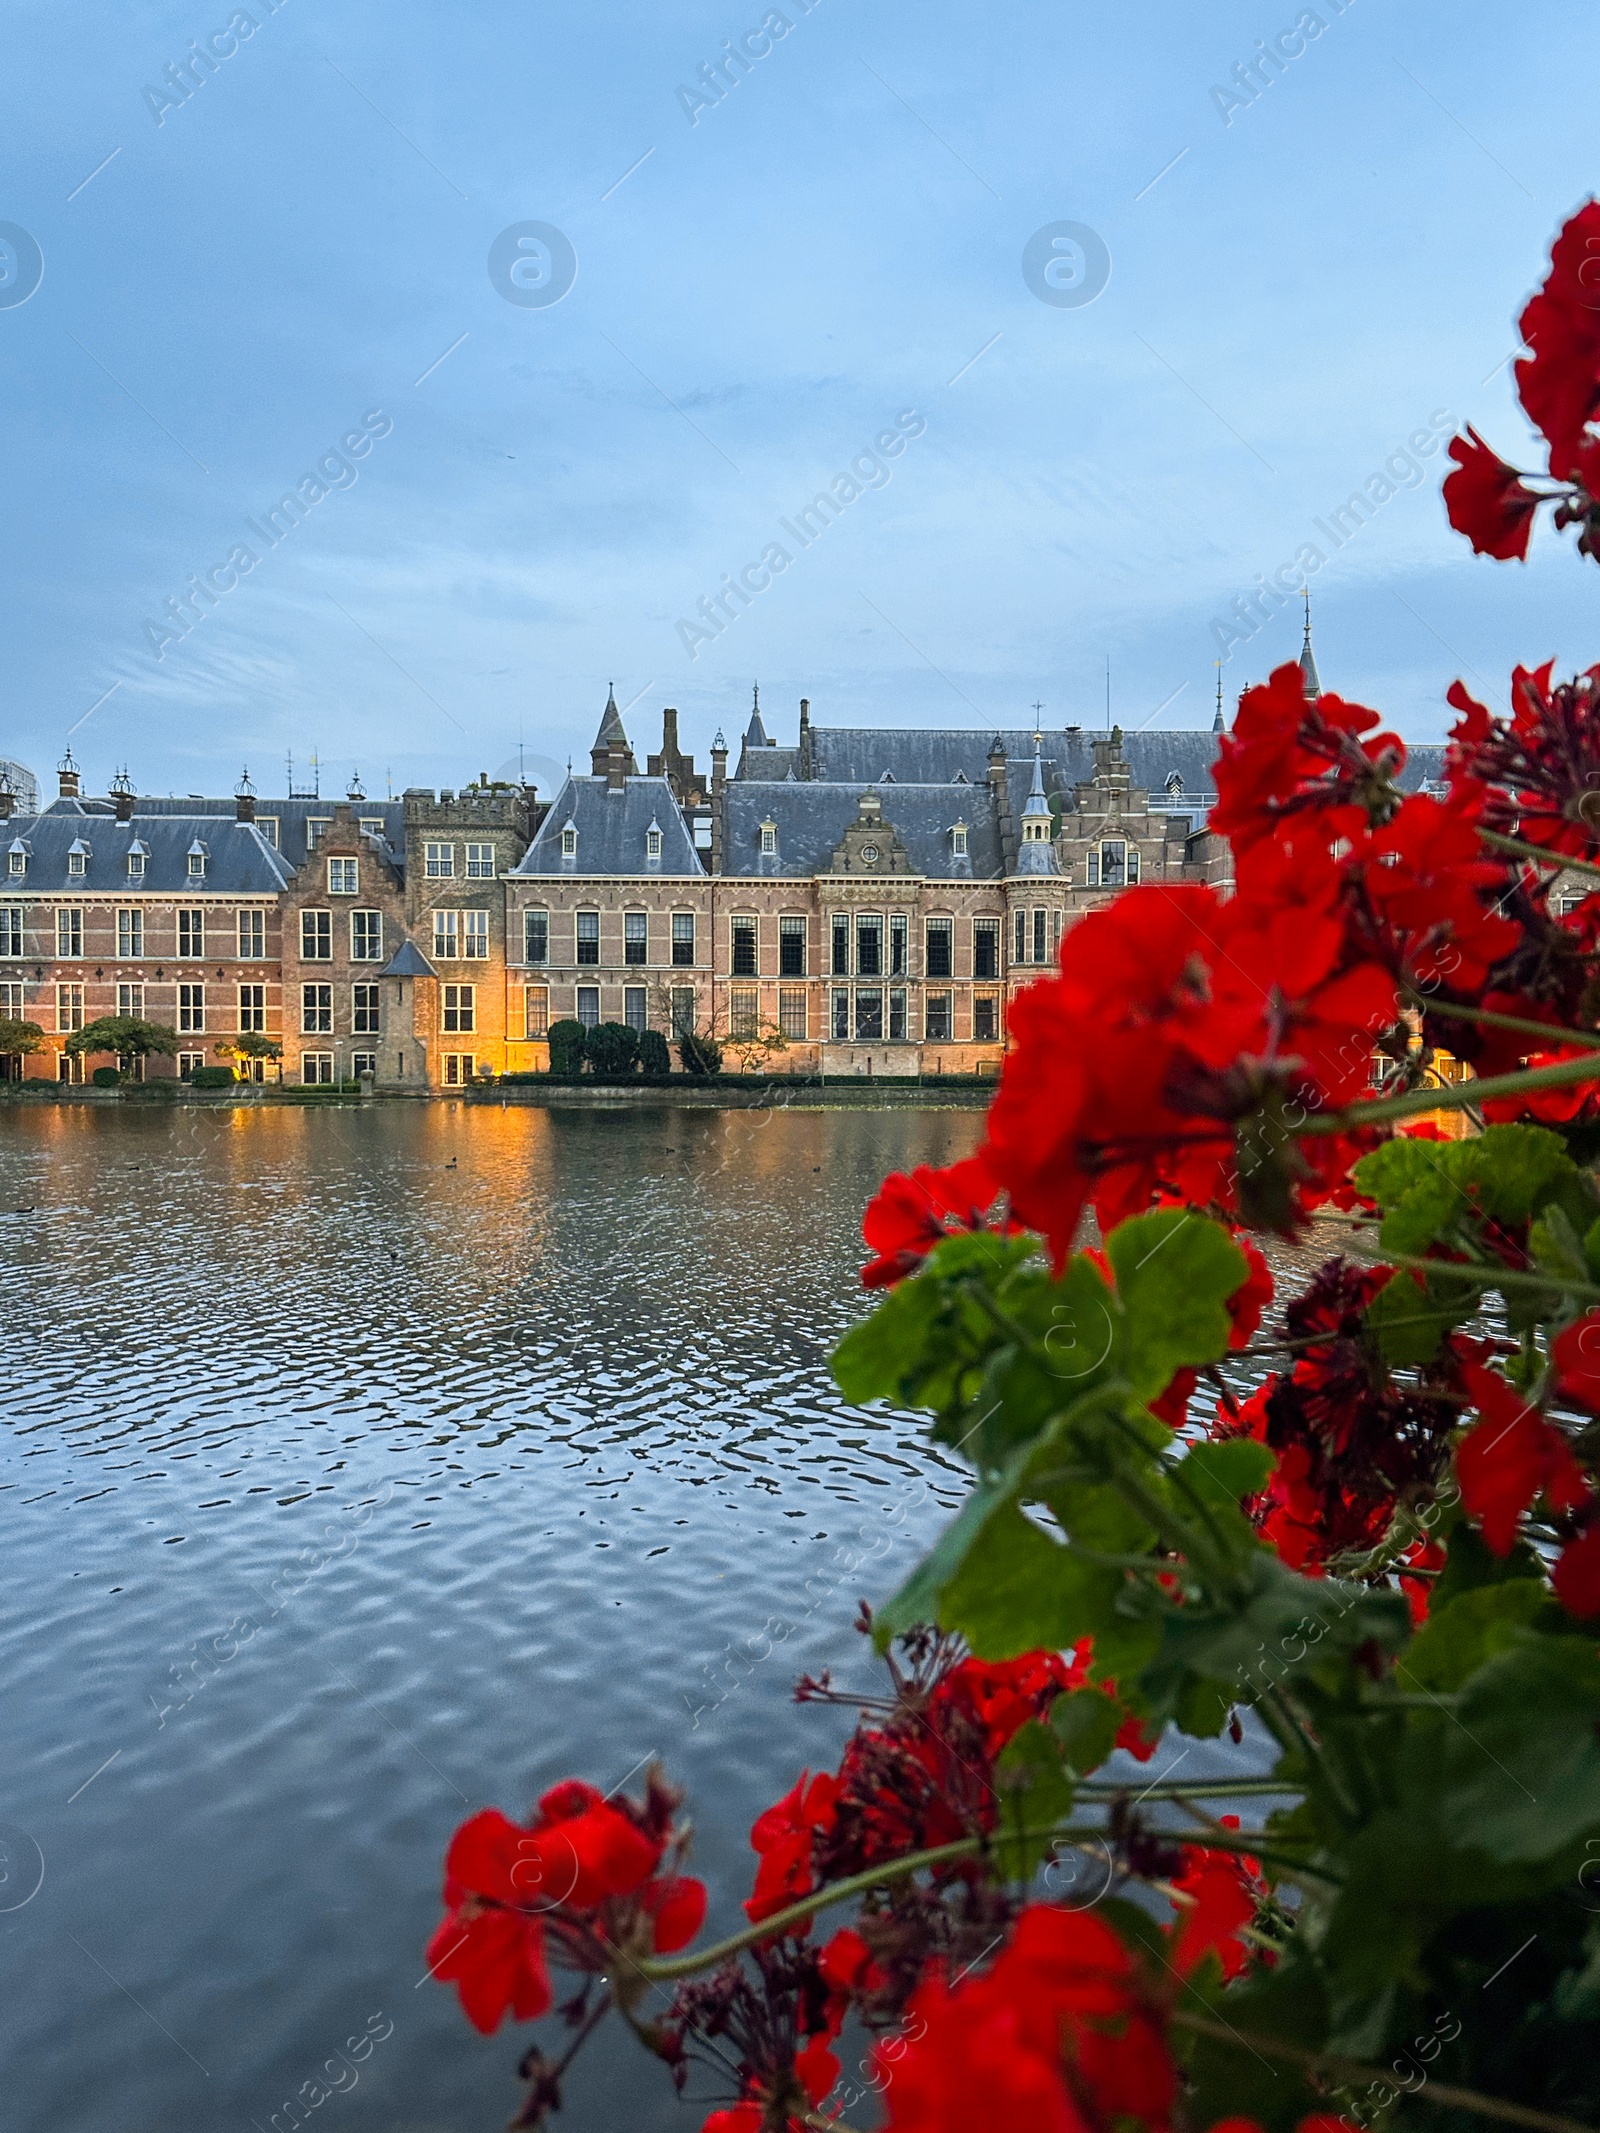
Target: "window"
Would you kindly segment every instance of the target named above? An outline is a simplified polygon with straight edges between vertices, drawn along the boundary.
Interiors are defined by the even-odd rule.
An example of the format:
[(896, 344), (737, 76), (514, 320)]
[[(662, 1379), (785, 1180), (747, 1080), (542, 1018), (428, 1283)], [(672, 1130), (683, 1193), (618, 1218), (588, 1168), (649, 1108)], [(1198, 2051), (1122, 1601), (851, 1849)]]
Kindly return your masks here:
[(696, 1016), (696, 995), (692, 988), (673, 988), (671, 996), (671, 1015), (673, 1036), (680, 1039), (694, 1032)]
[(998, 1013), (998, 1001), (994, 995), (978, 994), (973, 1000), (973, 1041), (979, 1043), (992, 1043), (998, 1041), (999, 1034)]
[(302, 1011), (301, 1028), (304, 1033), (332, 1033), (332, 988), (330, 984), (311, 983), (302, 985)]
[(431, 879), (443, 879), (452, 878), (454, 874), (454, 847), (452, 843), (426, 842), (425, 847), (425, 876)]
[(0, 1015), (8, 1019), (21, 1019), (24, 1014), (24, 985), (19, 982), (0, 982)]
[(888, 1036), (891, 1041), (902, 1042), (908, 1037), (907, 993), (903, 988), (895, 988), (889, 992), (889, 1017)]
[(77, 841), (69, 848), (68, 861), (68, 870), (70, 876), (85, 876), (88, 849), (81, 841)]
[(994, 920), (980, 920), (975, 922), (973, 931), (974, 977), (992, 979), (999, 976), (999, 922)]
[(332, 960), (331, 912), (319, 910), (301, 910), (301, 960)]
[(116, 914), (117, 956), (121, 960), (141, 959), (144, 953), (144, 913), (136, 909), (118, 909)]
[(760, 849), (763, 856), (775, 856), (777, 852), (777, 832), (775, 824), (768, 822), (760, 825)]
[(754, 987), (735, 986), (731, 989), (729, 1027), (730, 1035), (735, 1038), (752, 1039), (757, 1035), (759, 1020), (759, 990)]
[(859, 914), (856, 923), (857, 947), (857, 971), (861, 976), (877, 977), (883, 974), (882, 946), (883, 942), (883, 922), (880, 916)]
[(319, 845), (325, 832), (331, 825), (331, 818), (308, 818), (306, 825), (307, 846), (308, 851), (313, 850)]
[(576, 963), (581, 966), (599, 964), (600, 916), (597, 911), (579, 911), (576, 915)]
[(848, 991), (842, 988), (835, 988), (831, 996), (831, 1035), (835, 1042), (848, 1042), (850, 1033), (850, 996)]
[(264, 960), (266, 955), (265, 924), (265, 913), (258, 910), (241, 910), (237, 916), (238, 957), (242, 960)]
[(653, 823), (646, 831), (646, 860), (659, 860), (662, 852), (662, 831)]
[(335, 857), (327, 862), (328, 890), (329, 895), (356, 895), (359, 891), (359, 863), (355, 858)]
[(543, 909), (527, 909), (524, 913), (524, 960), (528, 965), (541, 966), (548, 962), (549, 936), (549, 912)]
[(1014, 914), (1014, 962), (1020, 964), (1026, 961), (1027, 935), (1027, 920), (1025, 911), (1018, 907)]
[(475, 1030), (475, 986), (462, 984), (443, 986), (443, 1028), (448, 1033), (469, 1033)]
[(334, 1058), (332, 1052), (304, 1052), (301, 1059), (301, 1081), (304, 1086), (332, 1085), (334, 1077)]
[(625, 987), (624, 994), (624, 1021), (626, 1026), (638, 1032), (644, 1032), (648, 1027), (648, 995), (645, 987)]
[(784, 1038), (793, 1041), (806, 1041), (808, 1034), (808, 997), (805, 989), (784, 987), (779, 991), (779, 1029)]
[(376, 1076), (377, 1068), (377, 1054), (373, 1052), (354, 1052), (350, 1059), (350, 1072), (353, 1078), (358, 1078), (364, 1075)]
[(448, 1087), (465, 1086), (472, 1078), (474, 1070), (473, 1056), (451, 1053), (444, 1056), (444, 1085)]
[(279, 828), (278, 819), (274, 817), (263, 817), (257, 816), (255, 826), (275, 850), (279, 847)]
[(205, 988), (203, 984), (191, 983), (178, 986), (178, 1029), (184, 1033), (204, 1033), (206, 1026), (205, 1003)]
[(495, 872), (495, 857), (493, 844), (484, 842), (469, 842), (466, 846), (466, 876), (470, 879), (493, 879)]
[(246, 983), (238, 986), (238, 1030), (242, 1033), (265, 1033), (265, 986), (258, 983)]
[(541, 1040), (547, 1036), (549, 1027), (549, 992), (546, 986), (529, 986), (524, 988), (524, 1020), (525, 1038), (532, 1040)]
[(64, 908), (57, 911), (57, 956), (62, 959), (81, 959), (83, 952), (82, 927), (82, 910)]
[(925, 931), (925, 975), (929, 978), (949, 978), (952, 974), (952, 939), (953, 923), (949, 918), (927, 920)]
[(695, 959), (695, 918), (693, 912), (677, 912), (672, 915), (672, 961), (675, 966), (693, 966)]
[(849, 919), (843, 914), (834, 914), (831, 924), (831, 973), (836, 976), (849, 975)]
[(57, 1032), (72, 1033), (84, 1027), (84, 1006), (83, 985), (75, 983), (63, 983), (56, 986)]
[(855, 1002), (856, 1038), (858, 1042), (874, 1042), (882, 1040), (884, 1033), (884, 997), (881, 988), (873, 987), (857, 990)]
[(147, 855), (143, 847), (131, 847), (127, 856), (127, 873), (130, 879), (141, 879), (145, 876)]
[(1099, 853), (1091, 848), (1086, 857), (1086, 882), (1089, 887), (1097, 887), (1099, 883)]
[(358, 818), (358, 827), (365, 834), (382, 838), (386, 838), (387, 833), (384, 819), (375, 817)]
[(26, 874), (27, 852), (19, 846), (14, 846), (9, 853), (9, 874), (14, 877), (22, 877)]
[(383, 958), (383, 916), (379, 910), (355, 910), (350, 913), (350, 957), (353, 962), (381, 962)]
[(1058, 957), (1063, 926), (1063, 912), (1058, 908), (1051, 912), (1051, 959), (1055, 961)]
[(454, 910), (435, 909), (433, 913), (433, 954), (436, 961), (458, 960), (460, 956), (460, 913)]
[(359, 1036), (374, 1036), (379, 1034), (381, 1029), (380, 988), (376, 983), (355, 984), (352, 989), (352, 1034)]
[(1110, 889), (1136, 883), (1138, 879), (1138, 854), (1121, 839), (1106, 839), (1101, 842), (1099, 852), (1099, 886)]
[(806, 942), (807, 922), (804, 917), (782, 917), (779, 922), (779, 976), (804, 976), (806, 972)]
[(1035, 963), (1043, 963), (1047, 956), (1047, 914), (1045, 908), (1035, 908), (1032, 914), (1032, 958)]
[(598, 1025), (600, 1018), (600, 995), (598, 987), (582, 986), (576, 988), (576, 1018), (583, 1027), (592, 1028)]
[(486, 909), (467, 909), (462, 914), (464, 927), (463, 950), (466, 959), (487, 960), (489, 953), (489, 913)]
[(187, 874), (192, 879), (203, 879), (206, 871), (206, 849), (197, 842), (189, 850), (187, 856)]
[(575, 858), (577, 847), (577, 833), (575, 827), (569, 823), (561, 831), (561, 853), (564, 858)]
[(641, 910), (625, 912), (624, 961), (630, 965), (645, 965), (648, 959), (648, 914)]
[(731, 968), (733, 976), (755, 976), (758, 970), (757, 949), (757, 921), (752, 917), (735, 917), (731, 923)]
[(925, 998), (925, 1039), (929, 1042), (948, 1042), (952, 1033), (952, 995), (947, 992), (928, 993)]
[(180, 1078), (186, 1081), (190, 1079), (195, 1070), (207, 1064), (204, 1051), (180, 1050), (177, 1056), (177, 1061)]
[(908, 923), (905, 913), (891, 915), (889, 922), (889, 974), (903, 977), (907, 972), (907, 945)]
[[(141, 983), (120, 983), (117, 988), (117, 1012), (119, 1016), (143, 1020), (145, 1012), (145, 986)], [(0, 986), (0, 994), (6, 989)], [(17, 1012), (21, 1013), (19, 1001)]]
[(0, 956), (20, 958), (25, 953), (24, 942), (23, 907), (0, 907)]
[(958, 824), (951, 829), (953, 857), (964, 858), (968, 856), (968, 832), (966, 824)]

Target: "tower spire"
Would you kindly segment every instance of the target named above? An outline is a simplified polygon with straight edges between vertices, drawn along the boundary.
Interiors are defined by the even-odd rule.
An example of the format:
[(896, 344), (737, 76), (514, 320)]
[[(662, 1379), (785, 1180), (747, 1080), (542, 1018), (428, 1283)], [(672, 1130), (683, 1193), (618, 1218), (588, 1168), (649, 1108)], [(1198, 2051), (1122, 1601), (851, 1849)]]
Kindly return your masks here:
[(1303, 645), (1299, 660), (1303, 681), (1303, 692), (1307, 700), (1313, 701), (1320, 697), (1322, 691), (1311, 639), (1310, 595), (1308, 585), (1304, 590), (1305, 611)]
[(1222, 660), (1215, 661), (1216, 673), (1216, 707), (1212, 732), (1219, 734), (1225, 730), (1223, 707)]

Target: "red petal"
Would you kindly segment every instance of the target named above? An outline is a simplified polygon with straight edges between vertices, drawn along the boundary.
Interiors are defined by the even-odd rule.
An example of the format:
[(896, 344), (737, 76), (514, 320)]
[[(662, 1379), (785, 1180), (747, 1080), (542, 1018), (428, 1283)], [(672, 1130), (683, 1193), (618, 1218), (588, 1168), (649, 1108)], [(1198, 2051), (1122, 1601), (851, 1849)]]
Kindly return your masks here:
[(1600, 1614), (1600, 1520), (1596, 1520), (1576, 1539), (1566, 1546), (1554, 1567), (1553, 1582), (1557, 1597), (1570, 1613), (1584, 1620)]

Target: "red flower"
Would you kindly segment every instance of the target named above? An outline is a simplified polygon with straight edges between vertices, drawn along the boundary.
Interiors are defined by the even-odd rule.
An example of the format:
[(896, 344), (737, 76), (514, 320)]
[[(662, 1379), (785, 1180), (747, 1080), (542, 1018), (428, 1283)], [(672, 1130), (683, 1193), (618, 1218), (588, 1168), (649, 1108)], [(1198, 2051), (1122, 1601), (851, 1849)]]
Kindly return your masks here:
[[(753, 1892), (743, 1905), (752, 1922), (758, 1922), (811, 1892), (816, 1885), (812, 1861), (816, 1833), (833, 1827), (837, 1782), (830, 1774), (802, 1775), (790, 1792), (758, 1817), (751, 1830), (751, 1845), (761, 1857)], [(805, 1931), (805, 1924), (791, 1930)]]
[(985, 1975), (967, 1977), (952, 1990), (937, 1974), (923, 1984), (909, 2003), (907, 2039), (878, 2055), (893, 2133), (969, 2133), (976, 2126), (1028, 2128), (1028, 2133), (1075, 2133), (1114, 2120), (1157, 2128), (1166, 2126), (1177, 2082), (1160, 2021), (1144, 1992), (1128, 1951), (1112, 1929), (1096, 1917), (1035, 1904), (1022, 1911), (1011, 1942)]
[(1600, 1413), (1600, 1312), (1592, 1310), (1562, 1331), (1554, 1340), (1551, 1351), (1556, 1370), (1559, 1390), (1580, 1402), (1594, 1412)]
[(1556, 1511), (1576, 1510), (1588, 1501), (1588, 1484), (1564, 1436), (1523, 1400), (1500, 1373), (1475, 1364), (1463, 1372), (1465, 1384), (1482, 1417), (1456, 1449), (1456, 1465), (1463, 1505), (1495, 1555), (1506, 1556), (1515, 1542), (1520, 1518), (1541, 1493)]
[[(980, 1154), (942, 1170), (920, 1165), (908, 1176), (897, 1173), (889, 1176), (868, 1206), (863, 1222), (864, 1239), (876, 1256), (861, 1272), (863, 1287), (885, 1288), (918, 1271), (928, 1254), (950, 1233), (987, 1228), (986, 1216), (1002, 1188)], [(1008, 1221), (1001, 1226), (1009, 1231), (1019, 1226)]]
[[(1237, 1934), (1254, 1918), (1259, 1900), (1256, 1863), (1247, 1857), (1186, 1846), (1183, 1872), (1173, 1877), (1172, 1888), (1194, 1899), (1190, 1905), (1181, 1907), (1172, 1929), (1172, 1965), (1185, 1977), (1211, 1949), (1218, 1953), (1225, 1980), (1231, 1980), (1249, 1967), (1249, 1953)], [(1223, 1826), (1236, 1829), (1241, 1825), (1237, 1816), (1224, 1816)]]
[(1600, 1518), (1591, 1521), (1577, 1538), (1567, 1544), (1554, 1567), (1552, 1578), (1556, 1595), (1568, 1612), (1584, 1620), (1600, 1614)]
[(1565, 223), (1552, 248), (1550, 272), (1542, 288), (1527, 302), (1518, 327), (1531, 353), (1516, 363), (1517, 386), (1524, 409), (1549, 442), (1551, 472), (1560, 480), (1582, 479), (1592, 492), (1600, 483), (1590, 481), (1593, 439), (1588, 428), (1600, 405), (1600, 204), (1590, 201)]
[(1273, 670), (1267, 684), (1244, 692), (1231, 731), (1221, 738), (1215, 774), (1219, 801), (1209, 818), (1210, 829), (1228, 838), (1239, 855), (1269, 837), (1285, 819), (1309, 809), (1352, 808), (1364, 820), (1365, 798), (1377, 771), (1398, 771), (1407, 756), (1402, 742), (1393, 733), (1381, 732), (1368, 742), (1360, 738), (1380, 725), (1379, 713), (1328, 693), (1308, 702), (1300, 665), (1291, 661)]
[(1526, 560), (1534, 517), (1541, 497), (1526, 486), (1521, 475), (1493, 452), (1469, 425), (1465, 435), (1452, 438), (1447, 449), (1457, 468), (1443, 482), (1443, 494), (1450, 525), (1469, 539), (1475, 552), (1501, 560)]
[(447, 1914), (427, 1946), (427, 1972), (443, 1982), (455, 1982), (462, 2007), (475, 2028), (485, 2035), (494, 2032), (507, 2012), (518, 2020), (534, 2019), (547, 2011), (553, 1999), (544, 1957), (542, 1924), (537, 1917), (499, 1908), (483, 1908), (470, 1898)]

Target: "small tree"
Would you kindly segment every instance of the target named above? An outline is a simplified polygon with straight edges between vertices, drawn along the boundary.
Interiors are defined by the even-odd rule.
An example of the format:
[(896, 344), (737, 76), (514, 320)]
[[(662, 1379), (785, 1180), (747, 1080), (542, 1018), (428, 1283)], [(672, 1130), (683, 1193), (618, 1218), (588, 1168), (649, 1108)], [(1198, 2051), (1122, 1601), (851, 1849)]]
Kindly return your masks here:
[(15, 1057), (37, 1051), (44, 1042), (44, 1034), (40, 1026), (30, 1021), (0, 1017), (0, 1057)]
[(639, 1053), (639, 1033), (626, 1023), (606, 1022), (586, 1030), (584, 1041), (584, 1055), (597, 1079), (613, 1082), (631, 1078), (637, 1065)]
[(723, 1042), (724, 1048), (733, 1052), (738, 1061), (741, 1072), (748, 1073), (768, 1068), (773, 1058), (789, 1048), (788, 1040), (777, 1023), (758, 1019), (755, 1023), (738, 1030), (731, 1030)]
[(641, 1075), (647, 1079), (664, 1079), (671, 1075), (671, 1055), (665, 1038), (659, 1030), (647, 1029), (639, 1035), (639, 1066)]
[(557, 1021), (550, 1026), (548, 1037), (551, 1076), (575, 1081), (581, 1074), (585, 1047), (585, 1032), (582, 1024), (571, 1018)]
[(170, 1027), (130, 1016), (110, 1015), (95, 1019), (68, 1037), (64, 1050), (73, 1055), (110, 1054), (125, 1062), (152, 1055), (175, 1056), (179, 1049), (179, 1035)]
[(713, 1037), (686, 1030), (679, 1038), (679, 1056), (685, 1072), (693, 1076), (714, 1076), (720, 1073), (722, 1062), (722, 1047)]
[(262, 1060), (280, 1061), (283, 1047), (279, 1041), (258, 1032), (241, 1032), (221, 1039), (213, 1048), (217, 1056), (234, 1064), (236, 1068), (247, 1062)]

